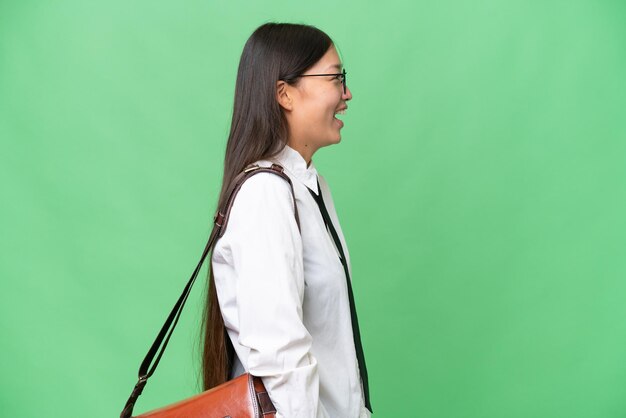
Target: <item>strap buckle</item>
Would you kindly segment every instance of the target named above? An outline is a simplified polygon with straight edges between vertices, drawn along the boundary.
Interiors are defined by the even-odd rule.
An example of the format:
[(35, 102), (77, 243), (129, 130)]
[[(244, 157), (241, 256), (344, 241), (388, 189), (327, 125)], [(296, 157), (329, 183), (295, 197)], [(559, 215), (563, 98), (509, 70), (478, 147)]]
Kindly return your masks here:
[(215, 215), (213, 219), (214, 224), (218, 226), (219, 227), (221, 227), (225, 218), (225, 215), (218, 211)]
[(245, 174), (246, 173), (252, 171), (253, 171), (260, 168), (260, 166), (256, 164), (252, 164), (248, 166), (244, 169)]

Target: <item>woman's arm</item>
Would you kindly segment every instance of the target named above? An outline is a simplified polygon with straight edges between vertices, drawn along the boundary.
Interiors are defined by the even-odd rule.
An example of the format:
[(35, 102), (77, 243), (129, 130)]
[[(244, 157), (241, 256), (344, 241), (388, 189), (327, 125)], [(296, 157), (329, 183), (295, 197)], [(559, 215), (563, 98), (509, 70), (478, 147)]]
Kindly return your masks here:
[(250, 349), (246, 367), (251, 374), (261, 377), (278, 412), (278, 418), (324, 418), (328, 416), (319, 400), (319, 380), (316, 360), (310, 352), (312, 338), (303, 323), (302, 306), (305, 288), (303, 266), (302, 240), (296, 223), (290, 186), (285, 180), (271, 173), (259, 173), (245, 181), (233, 204), (227, 229), (233, 262), (237, 277), (237, 308), (239, 328), (239, 344)]

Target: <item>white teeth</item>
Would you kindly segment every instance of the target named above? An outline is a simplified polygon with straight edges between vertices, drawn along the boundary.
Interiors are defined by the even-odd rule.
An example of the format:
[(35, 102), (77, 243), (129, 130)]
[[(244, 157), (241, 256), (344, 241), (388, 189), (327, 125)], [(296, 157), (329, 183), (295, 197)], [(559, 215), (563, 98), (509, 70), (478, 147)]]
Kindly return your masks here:
[(334, 114), (339, 114), (344, 115), (346, 113), (345, 109), (343, 110), (338, 111)]

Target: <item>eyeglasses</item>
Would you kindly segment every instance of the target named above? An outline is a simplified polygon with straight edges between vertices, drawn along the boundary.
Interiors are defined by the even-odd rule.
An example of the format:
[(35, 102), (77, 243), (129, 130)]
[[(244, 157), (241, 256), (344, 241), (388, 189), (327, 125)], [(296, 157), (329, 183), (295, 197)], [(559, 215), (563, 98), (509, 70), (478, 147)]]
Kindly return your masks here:
[(343, 89), (343, 93), (346, 94), (346, 72), (344, 68), (342, 72), (342, 73), (321, 74), (308, 74), (296, 76), (295, 78), (299, 77), (318, 76), (334, 76), (339, 77), (339, 79), (342, 83)]

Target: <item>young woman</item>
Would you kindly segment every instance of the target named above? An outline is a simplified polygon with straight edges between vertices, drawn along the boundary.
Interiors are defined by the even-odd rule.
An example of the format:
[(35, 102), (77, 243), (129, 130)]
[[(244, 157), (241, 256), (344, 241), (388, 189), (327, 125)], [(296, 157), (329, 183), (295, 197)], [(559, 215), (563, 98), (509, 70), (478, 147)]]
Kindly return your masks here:
[(315, 168), (312, 157), (319, 148), (340, 143), (343, 124), (335, 115), (344, 113), (352, 95), (345, 83), (345, 71), (331, 39), (315, 26), (269, 23), (258, 27), (245, 44), (238, 71), (231, 129), (226, 149), (223, 182), (218, 207), (223, 207), (227, 198), (225, 194), (236, 175), (253, 163), (266, 167), (279, 163), (292, 181), (300, 225), (296, 223), (291, 187), (284, 179), (271, 173), (259, 173), (246, 180), (234, 200), (225, 234), (216, 243), (211, 256), (208, 297), (204, 319), (203, 377), (205, 390), (246, 372), (261, 377), (280, 418), (358, 418), (370, 416), (368, 381), (349, 281), (349, 255), (327, 183)]

